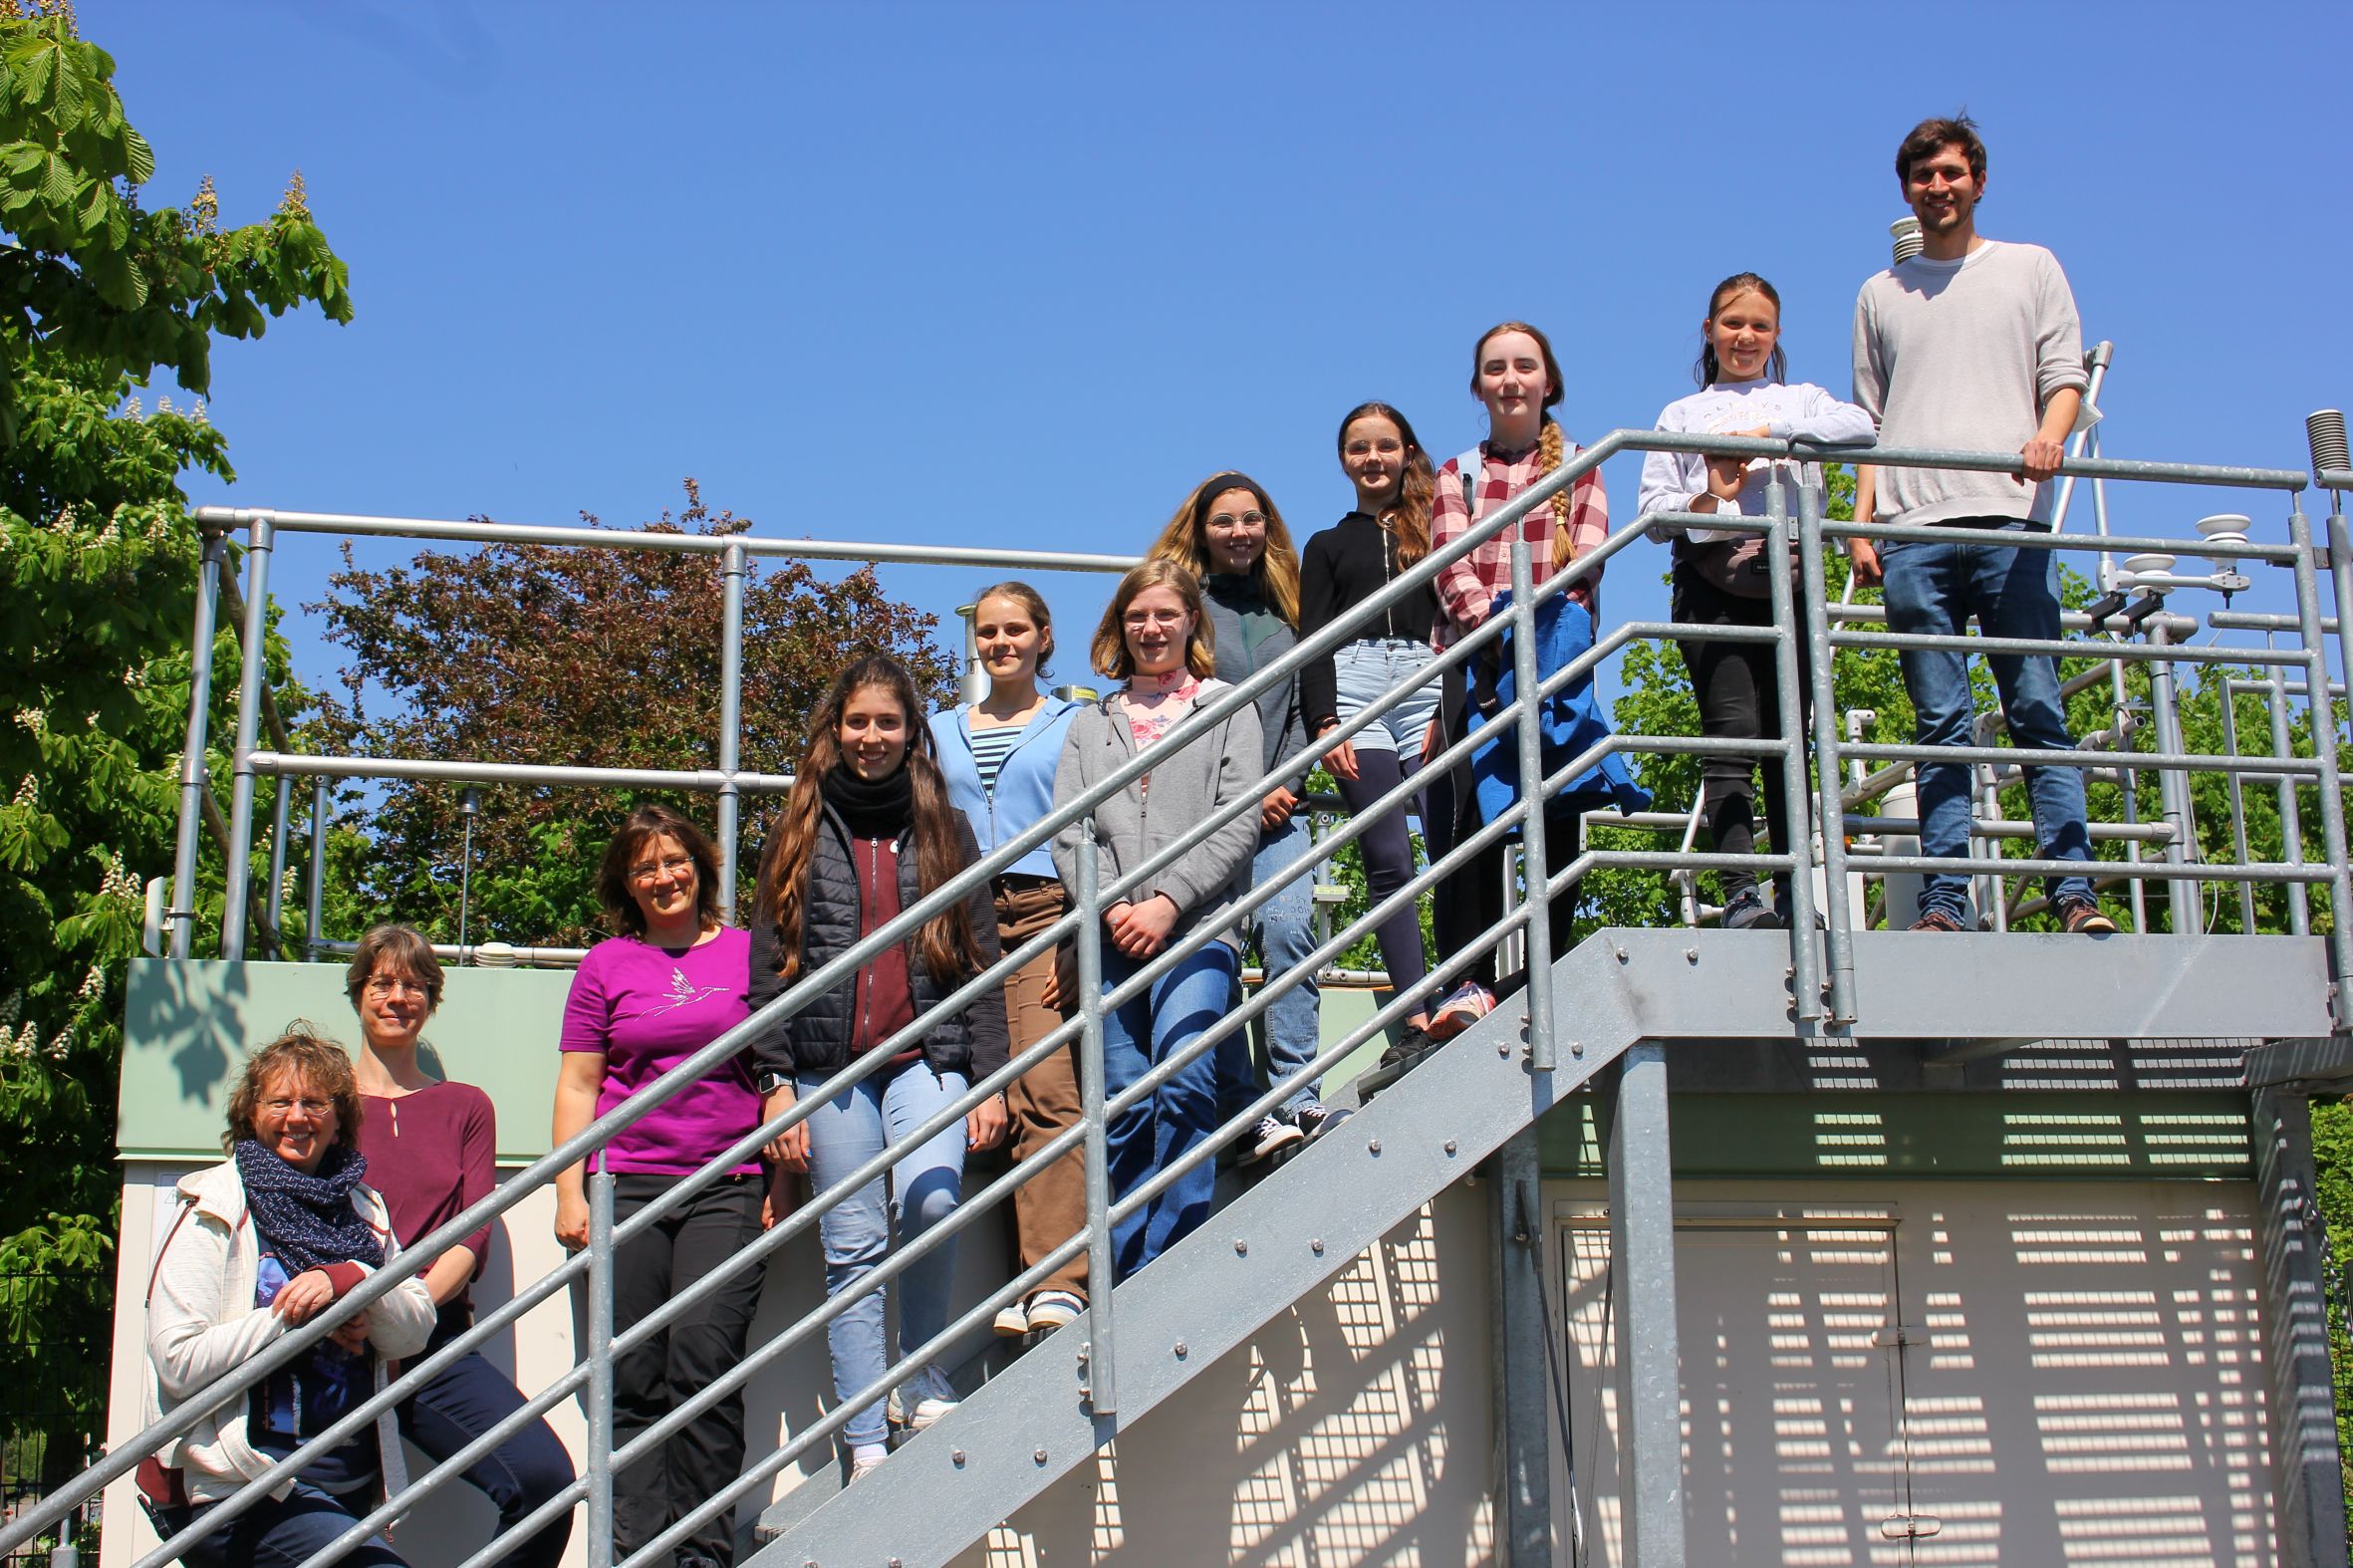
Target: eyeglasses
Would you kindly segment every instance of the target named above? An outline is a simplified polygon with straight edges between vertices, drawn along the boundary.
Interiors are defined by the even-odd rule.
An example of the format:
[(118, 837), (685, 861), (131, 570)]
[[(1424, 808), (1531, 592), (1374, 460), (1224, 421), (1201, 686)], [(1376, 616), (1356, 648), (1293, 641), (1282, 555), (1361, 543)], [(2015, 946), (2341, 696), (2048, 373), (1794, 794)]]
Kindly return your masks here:
[(400, 994), (421, 998), (429, 998), (431, 992), (424, 982), (403, 977), (374, 976), (365, 982), (364, 991), (372, 999), (382, 1000)]
[(1141, 630), (1151, 627), (1174, 627), (1182, 623), (1188, 612), (1176, 610), (1153, 610), (1149, 611), (1130, 611), (1124, 615), (1123, 624), (1128, 630)]
[(314, 1118), (326, 1115), (334, 1110), (333, 1101), (304, 1098), (274, 1098), (263, 1102), (264, 1109), (275, 1115), (284, 1116), (299, 1108), (305, 1114)]
[(1238, 527), (1260, 529), (1265, 527), (1267, 520), (1263, 513), (1254, 510), (1241, 514), (1219, 513), (1211, 515), (1207, 520), (1208, 526), (1230, 528)]
[(646, 864), (630, 868), (627, 874), (632, 883), (643, 886), (651, 885), (666, 874), (673, 877), (684, 877), (695, 871), (695, 862), (689, 857), (681, 856), (664, 860), (655, 864)]

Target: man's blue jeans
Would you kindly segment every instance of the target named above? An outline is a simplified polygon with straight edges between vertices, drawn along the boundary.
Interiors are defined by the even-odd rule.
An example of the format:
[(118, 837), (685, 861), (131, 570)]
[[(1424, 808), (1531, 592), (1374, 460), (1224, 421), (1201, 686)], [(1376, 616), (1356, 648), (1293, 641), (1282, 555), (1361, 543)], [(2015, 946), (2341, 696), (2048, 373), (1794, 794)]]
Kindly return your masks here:
[[(2055, 553), (2005, 543), (2026, 524), (1985, 527), (1985, 543), (1900, 542), (1882, 546), (1888, 626), (1896, 633), (1960, 636), (1972, 612), (1984, 637), (2053, 640), (2061, 636)], [(2054, 659), (2047, 655), (1986, 655), (2013, 744), (2032, 749), (2072, 750)], [(1903, 651), (1900, 665), (1917, 714), (1916, 736), (1921, 745), (1969, 746), (1974, 707), (1965, 653), (1949, 651)], [(2024, 769), (2040, 859), (2090, 861), (2083, 781), (2073, 766)], [(1926, 857), (1965, 856), (1971, 817), (1971, 767), (1957, 763), (1922, 763), (1917, 769), (1922, 852)], [(1921, 915), (1940, 912), (1968, 924), (1967, 877), (1941, 872), (1927, 877), (1919, 903)], [(2051, 900), (2092, 897), (2088, 877), (2068, 876), (2046, 884)]]
[[(1184, 956), (1140, 995), (1104, 1015), (1105, 1095), (1116, 1097), (1199, 1037), (1228, 1011), (1238, 975), (1238, 953), (1223, 941), (1212, 940)], [(1218, 1122), (1219, 1056), (1228, 1055), (1239, 1036), (1228, 1036), (1128, 1109), (1110, 1116), (1106, 1131), (1111, 1198), (1116, 1202), (1206, 1141)], [(1124, 1281), (1207, 1219), (1213, 1192), (1216, 1162), (1204, 1158), (1137, 1212), (1115, 1226), (1112, 1238), (1117, 1279)], [(1107, 945), (1101, 958), (1105, 993), (1132, 977), (1143, 964)]]
[[(1251, 921), (1251, 941), (1259, 952), (1265, 984), (1303, 967), (1314, 946), (1314, 872), (1304, 870), (1256, 911)], [(1312, 1062), (1321, 1050), (1319, 986), (1313, 968), (1308, 968), (1302, 980), (1261, 1012), (1252, 1031), (1260, 1038), (1269, 1084)], [(1280, 830), (1263, 836), (1253, 859), (1252, 878), (1254, 888), (1308, 857), (1313, 849), (1303, 810)], [(1285, 1109), (1296, 1109), (1317, 1100), (1318, 1083), (1310, 1079), (1285, 1098)]]

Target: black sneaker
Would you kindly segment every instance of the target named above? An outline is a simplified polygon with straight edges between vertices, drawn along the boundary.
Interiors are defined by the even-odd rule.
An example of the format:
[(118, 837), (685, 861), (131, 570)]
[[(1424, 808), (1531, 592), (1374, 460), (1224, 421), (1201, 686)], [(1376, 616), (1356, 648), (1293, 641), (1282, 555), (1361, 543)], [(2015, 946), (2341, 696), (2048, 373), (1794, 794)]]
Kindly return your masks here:
[(1379, 1069), (1393, 1069), (1401, 1073), (1438, 1048), (1439, 1044), (1422, 1025), (1408, 1024), (1398, 1041), (1386, 1048), (1379, 1061)]
[(1724, 907), (1720, 922), (1724, 930), (1741, 930), (1750, 929), (1779, 930), (1785, 928), (1785, 921), (1781, 915), (1766, 907), (1755, 887), (1751, 886), (1736, 894)]
[(1263, 1116), (1257, 1125), (1254, 1142), (1241, 1163), (1252, 1164), (1264, 1161), (1284, 1150), (1304, 1142), (1306, 1135), (1289, 1112), (1278, 1110)]
[(1310, 1102), (1292, 1110), (1292, 1120), (1305, 1139), (1311, 1142), (1352, 1114), (1347, 1110), (1330, 1108), (1318, 1102)]

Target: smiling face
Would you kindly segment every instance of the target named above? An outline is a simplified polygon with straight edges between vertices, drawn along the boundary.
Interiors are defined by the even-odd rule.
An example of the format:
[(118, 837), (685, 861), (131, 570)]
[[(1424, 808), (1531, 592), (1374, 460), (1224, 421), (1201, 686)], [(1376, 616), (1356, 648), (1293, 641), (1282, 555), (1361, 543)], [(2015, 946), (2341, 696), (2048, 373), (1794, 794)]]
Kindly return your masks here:
[(1267, 520), (1257, 496), (1248, 489), (1234, 487), (1212, 498), (1203, 521), (1204, 542), (1211, 572), (1232, 575), (1246, 575), (1254, 568), (1266, 549)]
[(1924, 237), (1973, 232), (1973, 209), (1982, 194), (1985, 179), (1971, 171), (1966, 149), (1959, 142), (1949, 142), (1913, 160), (1904, 180), (1905, 198), (1922, 224)]
[(1154, 676), (1172, 673), (1184, 666), (1186, 651), (1196, 620), (1175, 588), (1157, 584), (1140, 591), (1129, 601), (1123, 616), (1123, 635), (1136, 674)]
[(1377, 515), (1399, 501), (1409, 450), (1396, 421), (1383, 414), (1366, 414), (1350, 422), (1342, 435), (1340, 455), (1343, 469), (1356, 490), (1358, 509)]
[(1754, 290), (1745, 290), (1723, 302), (1702, 326), (1718, 361), (1719, 379), (1728, 382), (1753, 381), (1764, 375), (1778, 336), (1778, 310), (1766, 296)]
[(982, 598), (975, 607), (973, 629), (978, 653), (985, 673), (1000, 687), (1033, 683), (1045, 654), (1046, 633), (1027, 606), (1010, 596), (994, 595)]
[(254, 1108), (254, 1131), (259, 1145), (307, 1175), (316, 1173), (336, 1140), (340, 1124), (333, 1097), (312, 1084), (300, 1069), (289, 1067), (274, 1075), (264, 1088)]
[(627, 868), (629, 890), (650, 928), (696, 915), (699, 887), (699, 870), (686, 848), (672, 834), (648, 834)]
[(1547, 399), (1558, 390), (1547, 372), (1543, 350), (1533, 337), (1516, 329), (1493, 333), (1481, 347), (1474, 385), (1478, 396), (1496, 429), (1531, 432), (1539, 423)]
[(432, 1007), (428, 986), (404, 966), (388, 957), (381, 960), (362, 987), (356, 1005), (364, 1034), (371, 1045), (380, 1049), (413, 1049)]
[(846, 765), (860, 778), (871, 781), (889, 777), (906, 759), (910, 736), (910, 717), (891, 688), (867, 684), (854, 690), (845, 702), (835, 735)]

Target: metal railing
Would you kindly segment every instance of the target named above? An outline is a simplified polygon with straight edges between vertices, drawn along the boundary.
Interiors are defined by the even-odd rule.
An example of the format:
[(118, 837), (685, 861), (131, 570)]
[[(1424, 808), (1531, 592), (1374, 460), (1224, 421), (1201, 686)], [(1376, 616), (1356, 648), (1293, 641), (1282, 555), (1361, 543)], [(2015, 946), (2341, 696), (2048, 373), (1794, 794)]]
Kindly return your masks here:
[[(1540, 804), (1611, 753), (1780, 756), (1790, 821), (1845, 825), (1851, 761), (1911, 761), (1929, 748), (1850, 742), (1839, 736), (1831, 652), (1840, 646), (1899, 647), (1884, 634), (1835, 632), (1822, 587), (1825, 541), (1839, 536), (1985, 543), (1971, 530), (1825, 522), (1819, 491), (1802, 482), (1792, 517), (1780, 464), (1861, 454), (1877, 465), (2008, 470), (2015, 458), (1998, 454), (1818, 448), (1784, 441), (1615, 430), (1333, 623), (1211, 700), (1162, 746), (1177, 750), (1345, 642), (1397, 597), (1426, 591), (1439, 574), (1620, 450), (1667, 450), (1766, 457), (1776, 462), (1763, 518), (1677, 513), (1646, 514), (1538, 585), (1525, 540), (1512, 544), (1512, 604), (1403, 683), (1259, 778), (1148, 860), (1101, 887), (1092, 844), (1096, 808), (1168, 758), (1165, 750), (1141, 754), (910, 908), (406, 1250), (343, 1299), (339, 1319), (378, 1300), (477, 1227), (506, 1212), (1027, 854), (1066, 832), (1079, 836), (1073, 910), (690, 1176), (618, 1224), (609, 1173), (590, 1176), (590, 1244), (538, 1278), (184, 1530), (140, 1557), (135, 1568), (158, 1568), (341, 1442), (364, 1434), (380, 1413), (576, 1281), (590, 1303), (583, 1360), (486, 1433), (408, 1484), (309, 1561), (327, 1564), (416, 1505), (560, 1400), (583, 1395), (590, 1416), (586, 1473), (465, 1563), (484, 1568), (558, 1514), (585, 1503), (592, 1568), (614, 1564), (612, 1479), (680, 1427), (817, 1334), (861, 1296), (881, 1289), (1073, 1149), (1084, 1149), (1087, 1221), (1070, 1238), (784, 1443), (625, 1560), (647, 1564), (840, 1431), (856, 1415), (1084, 1250), (1091, 1266), (1089, 1379), (1080, 1393), (1101, 1416), (1120, 1409), (1111, 1377), (1120, 1296), (1109, 1251), (1113, 1227), (1385, 1028), (1404, 1019), (1510, 935), (1525, 941), (1531, 1071), (1552, 1070), (1555, 1032), (1540, 968), (1551, 955), (1551, 900), (1598, 867), (1792, 872), (1788, 944), (1798, 1031), (1835, 1035), (1858, 1017), (1844, 833), (1824, 831), (1818, 859), (1801, 844), (1748, 855), (1590, 849), (1556, 865)], [(1444, 771), (1491, 742), (1513, 744), (1523, 788), (1513, 804), (1116, 1096), (1105, 1092), (1103, 1019), (1217, 933), (1196, 929), (1104, 993), (1099, 909), (1151, 880), (1425, 683), (1481, 656), (1509, 632), (1515, 698), (1425, 764)], [(966, 1199), (957, 1209), (644, 1432), (617, 1445), (611, 1393), (612, 1359), (647, 1341), (741, 1269), (758, 1267), (896, 1162), (1055, 1052), (1076, 1045), (1085, 1116)], [(611, 1309), (616, 1250), (1064, 939), (1076, 944), (1080, 982), (1075, 1014), (645, 1319), (619, 1327)], [(1115, 1198), (1105, 1157), (1107, 1123), (1222, 1043), (1388, 916), (1516, 832), (1525, 894), (1502, 918), (1309, 1062), (1281, 1077), (1183, 1159)], [(2296, 509), (2285, 546), (2240, 545), (2229, 554), (2295, 568), (2299, 648), (2267, 662), (2303, 672), (2315, 754), (2241, 758), (2145, 751), (2034, 752), (2005, 747), (1935, 749), (1936, 760), (2222, 771), (2316, 786), (2326, 858), (2322, 864), (2096, 863), (2138, 878), (2328, 884), (2338, 913), (2329, 940), (2338, 1017), (2349, 1016), (2345, 834), (2309, 525)], [(1781, 739), (1613, 734), (1564, 762), (1543, 753), (1543, 704), (1639, 639), (1771, 644), (1780, 676)], [(1619, 625), (1558, 671), (1537, 668), (1534, 630), (1543, 601), (1599, 573), (1654, 525), (1761, 534), (1767, 543), (1771, 626)], [(324, 1316), (198, 1392), (0, 1533), (0, 1552), (41, 1531), (219, 1406), (316, 1347), (329, 1333)], [(2066, 470), (2081, 476), (2301, 490), (2300, 473), (2074, 458)], [(2020, 876), (2087, 872), (2084, 862), (1881, 856), (1877, 867)], [(291, 526), (417, 534), (424, 524), (245, 512), (236, 515), (259, 536)], [(236, 767), (247, 817), (261, 756), (250, 744), (258, 659), (249, 656)], [(1321, 842), (1326, 855), (1411, 799), (1419, 780), (1406, 780)], [(626, 548), (644, 536), (493, 526), (429, 537), (591, 535), (571, 542)], [(1249, 890), (1227, 917), (1238, 921), (1316, 866), (1312, 856)], [(2000, 542), (2032, 548), (2127, 548), (2143, 542), (2007, 533)], [(1795, 634), (1811, 641), (1812, 727), (1801, 725)], [(225, 938), (243, 925), (243, 858), (233, 857)], [(192, 697), (190, 773), (202, 789), (202, 691)], [(266, 546), (249, 555), (248, 617), (266, 593)], [(654, 536), (662, 549), (751, 547), (752, 541)], [(2058, 643), (2016, 648), (2111, 657), (2119, 646)], [(1906, 638), (1901, 645), (1986, 651), (1988, 640)], [(922, 558), (1005, 564), (1002, 552), (917, 552)], [(189, 885), (181, 883), (173, 947), (184, 955)], [(1824, 872), (1819, 932), (1810, 868)], [(1072, 558), (1084, 570), (1112, 570), (1111, 557)], [(713, 788), (747, 787), (728, 765)], [(199, 595), (198, 632), (206, 633), (210, 595)], [(217, 537), (206, 550), (207, 571), (224, 559)], [(875, 547), (824, 547), (866, 559)], [(2180, 657), (2174, 646), (2130, 656)]]

